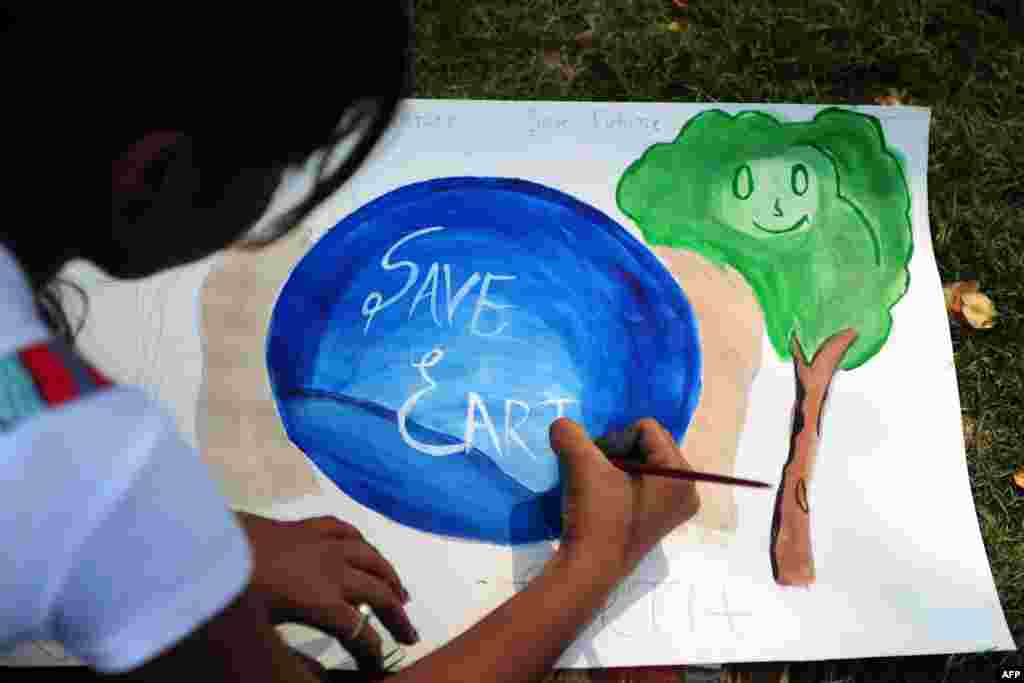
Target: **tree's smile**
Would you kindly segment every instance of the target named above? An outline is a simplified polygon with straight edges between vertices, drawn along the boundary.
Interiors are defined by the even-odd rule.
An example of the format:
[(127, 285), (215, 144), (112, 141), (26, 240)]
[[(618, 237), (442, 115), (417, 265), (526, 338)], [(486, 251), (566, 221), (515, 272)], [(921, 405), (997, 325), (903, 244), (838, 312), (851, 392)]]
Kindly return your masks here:
[(763, 231), (774, 234), (779, 234), (791, 232), (801, 227), (801, 226), (809, 221), (808, 215), (804, 214), (797, 222), (790, 226), (780, 229), (774, 229), (763, 226), (755, 220), (751, 219), (755, 227)]

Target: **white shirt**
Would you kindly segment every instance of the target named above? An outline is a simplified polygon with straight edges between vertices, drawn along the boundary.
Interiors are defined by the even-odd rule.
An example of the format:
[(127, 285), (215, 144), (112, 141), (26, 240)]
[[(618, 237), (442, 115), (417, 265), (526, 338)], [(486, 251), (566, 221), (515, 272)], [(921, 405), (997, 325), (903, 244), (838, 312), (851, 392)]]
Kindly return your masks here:
[[(115, 385), (27, 417), (0, 436), (0, 653), (26, 641), (59, 641), (66, 651), (105, 674), (133, 669), (168, 649), (229, 604), (245, 588), (252, 571), (252, 556), (244, 533), (200, 455), (183, 440), (168, 412), (137, 388)], [(0, 358), (53, 336), (38, 315), (26, 277), (9, 251), (0, 245)]]

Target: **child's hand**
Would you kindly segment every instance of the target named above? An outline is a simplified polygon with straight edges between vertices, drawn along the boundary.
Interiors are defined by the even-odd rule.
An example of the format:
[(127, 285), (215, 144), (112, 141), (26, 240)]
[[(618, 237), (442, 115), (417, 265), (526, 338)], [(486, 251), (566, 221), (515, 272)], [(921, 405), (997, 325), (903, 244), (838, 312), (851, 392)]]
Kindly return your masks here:
[[(560, 458), (564, 495), (563, 530), (559, 551), (569, 561), (596, 571), (611, 571), (620, 579), (629, 575), (652, 548), (668, 533), (694, 516), (701, 506), (694, 482), (654, 476), (631, 475), (615, 467), (597, 447), (579, 424), (567, 418), (559, 418), (550, 427), (551, 446)], [(633, 425), (648, 464), (691, 470), (671, 435), (653, 419), (643, 419)]]
[(292, 522), (283, 522), (240, 512), (236, 515), (246, 532), (253, 550), (254, 566), (251, 588), (269, 608), (272, 623), (298, 623), (308, 625), (336, 638), (358, 661), (361, 668), (371, 668), (380, 659), (382, 643), (380, 634), (368, 623), (355, 640), (350, 637), (361, 618), (356, 606), (364, 602), (370, 605), (381, 622), (400, 643), (413, 644), (418, 637), (402, 605), (406, 602), (404, 589), (394, 567), (351, 525), (331, 517), (320, 517)]

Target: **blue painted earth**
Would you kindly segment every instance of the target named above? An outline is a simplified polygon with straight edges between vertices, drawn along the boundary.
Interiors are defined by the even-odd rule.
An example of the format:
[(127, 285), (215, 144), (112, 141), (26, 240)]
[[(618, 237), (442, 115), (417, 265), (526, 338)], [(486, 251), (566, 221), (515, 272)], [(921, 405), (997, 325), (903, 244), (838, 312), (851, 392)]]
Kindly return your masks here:
[(561, 534), (560, 463), (548, 444), (548, 426), (559, 415), (571, 416), (594, 437), (646, 416), (656, 417), (679, 440), (690, 422), (700, 393), (701, 359), (695, 315), (677, 283), (650, 251), (604, 213), (562, 192), (520, 179), (455, 177), (412, 184), (386, 194), (343, 219), (303, 257), (284, 284), (273, 311), (267, 342), (267, 365), (275, 401), (288, 436), (346, 495), (397, 522), (431, 533), (508, 545), (555, 539)]

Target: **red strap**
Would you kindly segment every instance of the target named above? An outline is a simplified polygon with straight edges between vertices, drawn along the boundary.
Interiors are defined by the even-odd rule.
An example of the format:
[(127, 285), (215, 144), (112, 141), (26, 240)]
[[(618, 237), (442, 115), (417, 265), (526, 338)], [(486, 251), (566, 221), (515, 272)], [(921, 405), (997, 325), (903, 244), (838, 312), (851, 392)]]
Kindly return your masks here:
[(90, 364), (86, 364), (86, 370), (94, 382), (100, 387), (112, 386), (112, 382), (95, 368)]
[(43, 342), (21, 350), (18, 353), (23, 364), (33, 375), (41, 396), (51, 405), (59, 404), (72, 399), (78, 395), (78, 387), (70, 370), (65, 367), (61, 359), (49, 349), (47, 343)]

